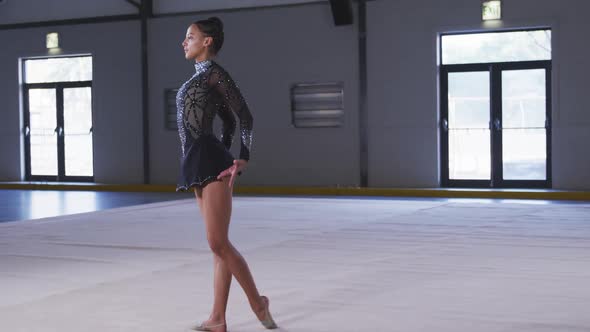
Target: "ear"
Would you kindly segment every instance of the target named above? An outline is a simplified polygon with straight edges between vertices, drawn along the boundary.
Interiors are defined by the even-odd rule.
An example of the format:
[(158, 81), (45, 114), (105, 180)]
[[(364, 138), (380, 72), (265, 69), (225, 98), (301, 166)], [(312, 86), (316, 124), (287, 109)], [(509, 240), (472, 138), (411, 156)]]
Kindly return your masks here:
[(212, 45), (213, 41), (213, 38), (211, 37), (205, 37), (203, 45), (208, 47)]

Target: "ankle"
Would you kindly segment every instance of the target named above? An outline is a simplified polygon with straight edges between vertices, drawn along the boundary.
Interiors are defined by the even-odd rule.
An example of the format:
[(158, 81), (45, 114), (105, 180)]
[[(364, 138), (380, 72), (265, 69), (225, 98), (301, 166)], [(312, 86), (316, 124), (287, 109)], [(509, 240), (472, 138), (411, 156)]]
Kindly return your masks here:
[(263, 296), (260, 296), (256, 302), (252, 303), (252, 302), (250, 303), (252, 310), (256, 312), (261, 311), (263, 311), (266, 307), (266, 302), (263, 298)]
[(220, 313), (212, 313), (209, 317), (209, 322), (214, 323), (224, 323), (226, 322), (225, 315)]

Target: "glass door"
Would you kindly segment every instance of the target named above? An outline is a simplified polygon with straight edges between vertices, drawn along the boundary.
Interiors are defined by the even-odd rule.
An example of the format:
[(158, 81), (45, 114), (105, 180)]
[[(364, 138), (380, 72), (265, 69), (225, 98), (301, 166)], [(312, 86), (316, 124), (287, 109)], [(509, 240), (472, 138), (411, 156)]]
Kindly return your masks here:
[(491, 166), (490, 157), (491, 145), (489, 124), (490, 120), (490, 80), (488, 71), (476, 71), (474, 72), (456, 72), (448, 74), (448, 121), (446, 125), (448, 132), (448, 151), (449, 179), (456, 180), (484, 180), (489, 181), (491, 177)]
[[(31, 84), (25, 90), (25, 143), (27, 180), (38, 181), (93, 181), (93, 160), (91, 96), (91, 88), (89, 83), (69, 83), (65, 82), (52, 84)], [(44, 86), (39, 89), (35, 86)]]
[(59, 134), (56, 115), (57, 112), (56, 89), (30, 89), (25, 97), (28, 103), (30, 119), (30, 124), (26, 129), (26, 134), (30, 141), (29, 146), (30, 154), (29, 171), (31, 175), (46, 177), (57, 177), (58, 173), (58, 134)]
[(67, 88), (63, 89), (63, 97), (64, 103), (63, 107), (64, 131), (64, 155), (65, 177), (89, 177), (93, 176), (92, 132), (91, 87), (80, 87), (78, 88)]
[(550, 104), (549, 93), (550, 69), (546, 68), (520, 69), (498, 69), (501, 73), (501, 114), (497, 121), (501, 122), (496, 134), (501, 142), (502, 151), (498, 163), (498, 175), (496, 181), (501, 187), (512, 186), (517, 186), (521, 183), (528, 183), (534, 187), (542, 186), (549, 181), (551, 172), (549, 160), (550, 142)]
[(529, 62), (448, 66), (441, 71), (441, 153), (442, 165), (441, 174), (443, 186), (468, 187), (514, 187), (547, 188), (551, 187), (551, 134), (550, 89), (551, 67), (549, 62), (541, 61)]

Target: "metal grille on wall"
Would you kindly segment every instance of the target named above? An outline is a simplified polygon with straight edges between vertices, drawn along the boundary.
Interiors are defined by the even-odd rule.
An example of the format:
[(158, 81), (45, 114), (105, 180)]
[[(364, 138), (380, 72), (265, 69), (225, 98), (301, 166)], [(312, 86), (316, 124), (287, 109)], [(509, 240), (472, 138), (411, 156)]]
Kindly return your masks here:
[(173, 89), (165, 89), (165, 128), (169, 130), (178, 130), (177, 122), (176, 97), (178, 90), (177, 88)]
[(306, 83), (293, 85), (291, 90), (292, 122), (296, 128), (342, 127), (343, 123), (343, 83)]

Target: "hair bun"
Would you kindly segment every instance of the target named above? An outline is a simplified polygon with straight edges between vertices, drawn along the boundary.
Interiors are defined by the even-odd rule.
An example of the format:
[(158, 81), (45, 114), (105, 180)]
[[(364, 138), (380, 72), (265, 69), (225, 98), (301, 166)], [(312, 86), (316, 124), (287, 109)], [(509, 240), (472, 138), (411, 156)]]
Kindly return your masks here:
[(220, 18), (216, 17), (209, 17), (208, 19), (212, 24), (216, 26), (216, 27), (219, 32), (223, 32), (223, 23)]
[(217, 17), (209, 17), (208, 19), (202, 20), (197, 21), (194, 23), (198, 28), (205, 36), (213, 38), (213, 44), (211, 49), (213, 53), (217, 54), (223, 45), (224, 39), (223, 24), (221, 20)]

